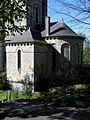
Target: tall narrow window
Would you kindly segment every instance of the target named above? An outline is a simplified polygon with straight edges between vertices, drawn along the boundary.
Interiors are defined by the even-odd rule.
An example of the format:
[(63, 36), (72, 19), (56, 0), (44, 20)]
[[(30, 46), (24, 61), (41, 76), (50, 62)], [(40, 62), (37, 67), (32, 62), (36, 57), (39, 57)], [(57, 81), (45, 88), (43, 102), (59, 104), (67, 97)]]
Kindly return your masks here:
[(6, 65), (6, 51), (4, 51), (4, 62)]
[(21, 50), (18, 50), (18, 69), (22, 68), (21, 67)]
[(36, 23), (38, 23), (38, 7), (36, 5)]
[(69, 54), (70, 56), (69, 49), (69, 45), (66, 43), (62, 45), (61, 50), (62, 55), (69, 60), (69, 56), (70, 58)]
[(44, 15), (45, 9), (45, 3), (44, 2), (46, 1), (42, 0), (42, 21), (44, 24), (45, 17), (45, 13)]

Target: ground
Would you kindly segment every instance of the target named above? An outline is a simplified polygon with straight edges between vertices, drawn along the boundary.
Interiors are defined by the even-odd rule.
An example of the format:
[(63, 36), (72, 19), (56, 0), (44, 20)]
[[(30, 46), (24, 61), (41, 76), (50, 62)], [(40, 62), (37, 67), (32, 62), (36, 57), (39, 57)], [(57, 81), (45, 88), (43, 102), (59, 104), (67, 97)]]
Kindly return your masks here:
[(22, 102), (17, 102), (19, 101), (13, 102), (12, 101), (10, 102), (10, 101), (5, 103), (1, 103), (0, 108), (0, 119), (3, 120), (90, 120), (90, 107), (86, 108), (82, 108), (68, 107), (56, 107), (49, 104), (48, 104), (41, 102), (39, 103), (35, 101), (35, 102), (26, 101)]

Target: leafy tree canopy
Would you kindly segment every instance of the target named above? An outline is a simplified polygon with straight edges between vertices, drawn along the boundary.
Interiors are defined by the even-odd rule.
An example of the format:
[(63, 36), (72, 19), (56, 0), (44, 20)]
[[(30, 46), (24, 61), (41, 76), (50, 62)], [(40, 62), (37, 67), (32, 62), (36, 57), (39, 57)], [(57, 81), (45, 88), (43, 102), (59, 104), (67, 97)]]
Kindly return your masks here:
[(24, 30), (26, 26), (18, 26), (17, 23), (18, 22), (22, 21), (23, 18), (26, 18), (27, 12), (26, 13), (26, 8), (27, 0), (0, 0), (0, 37), (2, 36), (4, 38), (10, 33), (14, 34), (14, 32), (19, 32), (19, 33), (23, 31)]
[(90, 65), (90, 47), (86, 47), (83, 54), (83, 61), (85, 65)]

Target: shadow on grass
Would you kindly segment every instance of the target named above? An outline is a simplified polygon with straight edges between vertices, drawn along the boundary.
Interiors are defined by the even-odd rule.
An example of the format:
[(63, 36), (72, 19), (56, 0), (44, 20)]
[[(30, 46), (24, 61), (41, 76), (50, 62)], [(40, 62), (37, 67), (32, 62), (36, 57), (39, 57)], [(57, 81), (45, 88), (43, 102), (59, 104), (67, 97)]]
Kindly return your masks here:
[(20, 100), (7, 102), (0, 105), (0, 119), (3, 119), (7, 117), (10, 119), (11, 118), (17, 117), (20, 118), (36, 118), (37, 120), (39, 119), (38, 117), (46, 117), (46, 119), (58, 119), (56, 120), (63, 119), (69, 119), (74, 120), (72, 119), (81, 120), (89, 120), (90, 118), (90, 88), (89, 84), (87, 87), (85, 84), (85, 87), (78, 85), (78, 87), (76, 86), (73, 87), (69, 87), (64, 90), (63, 90), (60, 88), (53, 88), (49, 90), (46, 92), (42, 93), (40, 98), (36, 99), (28, 100), (22, 99)]
[(77, 108), (82, 107), (87, 108), (85, 107), (90, 107), (90, 86), (88, 85), (78, 85), (74, 86), (70, 86), (67, 88), (63, 90), (60, 88), (59, 87), (56, 91), (54, 88), (54, 92), (52, 89), (53, 92), (47, 91), (49, 92), (44, 93), (43, 98), (44, 101), (49, 103), (49, 102), (56, 106), (67, 107), (75, 107)]

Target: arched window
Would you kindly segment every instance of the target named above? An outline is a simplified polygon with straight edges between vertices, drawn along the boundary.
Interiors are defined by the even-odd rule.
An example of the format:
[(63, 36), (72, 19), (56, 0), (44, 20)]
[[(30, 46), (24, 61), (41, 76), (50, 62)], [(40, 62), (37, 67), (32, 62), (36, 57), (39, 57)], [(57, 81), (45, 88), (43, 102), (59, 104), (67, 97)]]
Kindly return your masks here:
[(62, 45), (61, 50), (62, 55), (69, 60), (70, 56), (69, 49), (69, 45), (66, 43)]
[(17, 53), (18, 60), (17, 58), (18, 63), (17, 66), (18, 64), (18, 69), (22, 68), (21, 67), (21, 50), (18, 50), (18, 55)]
[(44, 14), (45, 10), (45, 2), (46, 1), (42, 0), (42, 16), (43, 22), (44, 24), (45, 16), (45, 12)]
[(38, 7), (36, 6), (35, 10), (36, 16), (35, 14), (36, 18), (36, 23), (38, 23)]

